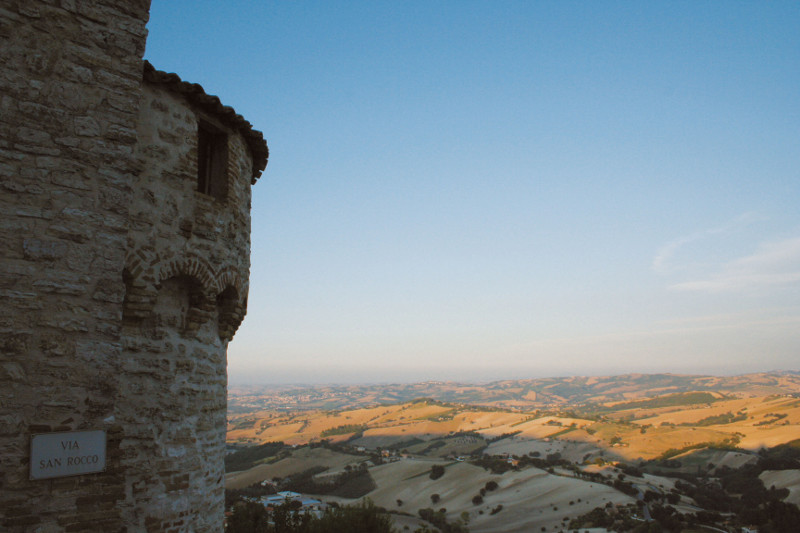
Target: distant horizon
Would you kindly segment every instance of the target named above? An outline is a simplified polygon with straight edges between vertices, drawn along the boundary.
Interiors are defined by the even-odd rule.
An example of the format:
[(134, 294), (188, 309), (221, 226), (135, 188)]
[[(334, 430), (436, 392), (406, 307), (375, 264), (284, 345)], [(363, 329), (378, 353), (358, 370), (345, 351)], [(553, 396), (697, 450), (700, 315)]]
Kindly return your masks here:
[(229, 377), (229, 387), (256, 387), (260, 386), (269, 387), (309, 387), (364, 386), (397, 385), (428, 383), (447, 383), (477, 385), (506, 381), (522, 381), (542, 379), (558, 379), (582, 377), (588, 378), (597, 377), (611, 377), (635, 375), (660, 375), (714, 377), (734, 377), (752, 374), (800, 374), (800, 369), (782, 368), (784, 369), (756, 370), (741, 372), (693, 372), (663, 371), (641, 372), (633, 371), (624, 373), (558, 374), (533, 376), (501, 377), (489, 379), (429, 379), (357, 381), (344, 381), (280, 382), (271, 382), (261, 381), (245, 382), (238, 379)]

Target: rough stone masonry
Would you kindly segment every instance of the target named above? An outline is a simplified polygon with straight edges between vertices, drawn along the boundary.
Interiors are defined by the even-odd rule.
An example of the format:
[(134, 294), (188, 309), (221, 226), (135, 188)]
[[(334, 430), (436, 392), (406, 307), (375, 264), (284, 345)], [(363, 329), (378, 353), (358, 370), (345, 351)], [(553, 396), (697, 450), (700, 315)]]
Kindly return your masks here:
[[(0, 4), (0, 356), (0, 530), (13, 532), (124, 531), (222, 531), (227, 346), (246, 313), (249, 269), (251, 187), (267, 164), (268, 150), (262, 135), (240, 116), (195, 85), (155, 69), (143, 60), (150, 0), (6, 0)], [(103, 436), (104, 471), (36, 479), (30, 473), (56, 465), (44, 459), (32, 465), (32, 438), (64, 432), (63, 448), (80, 448), (76, 435)], [(89, 470), (99, 460), (94, 454), (70, 458), (69, 463)]]

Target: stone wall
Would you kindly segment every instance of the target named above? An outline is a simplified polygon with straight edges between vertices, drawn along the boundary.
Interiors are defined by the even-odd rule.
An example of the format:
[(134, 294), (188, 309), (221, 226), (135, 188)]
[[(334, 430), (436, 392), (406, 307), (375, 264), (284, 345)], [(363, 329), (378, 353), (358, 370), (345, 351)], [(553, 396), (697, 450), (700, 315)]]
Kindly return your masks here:
[[(12, 0), (0, 4), (0, 258), (0, 440), (0, 531), (116, 531), (121, 528), (116, 505), (125, 498), (125, 480), (118, 467), (123, 429), (103, 421), (113, 414), (120, 377), (122, 303), (126, 289), (121, 276), (127, 248), (127, 221), (132, 189), (129, 177), (138, 172), (134, 150), (149, 1), (63, 1)], [(29, 448), (32, 433), (100, 428), (108, 430), (108, 469), (105, 473), (40, 481), (29, 481)]]
[[(174, 90), (174, 77), (143, 79), (143, 61), (149, 0), (6, 0), (0, 4), (0, 298), (0, 531), (221, 531), (226, 393), (226, 347), (245, 313), (249, 271), (250, 185), (266, 162), (266, 146), (240, 117), (217, 113), (219, 102), (199, 91), (193, 98)], [(107, 432), (105, 472), (43, 480), (29, 480), (31, 436), (40, 432), (99, 430)], [(228, 133), (227, 194), (220, 199), (197, 192), (197, 127), (202, 119)]]
[(227, 343), (243, 317), (249, 268), (250, 190), (252, 167), (249, 149), (241, 135), (220, 123), (216, 125), (228, 134), (227, 198), (219, 199), (197, 191), (197, 142), (198, 120), (217, 122), (214, 116), (196, 112), (185, 100), (162, 87), (145, 84), (140, 112), (137, 153), (143, 171), (134, 179), (125, 277), (129, 290), (125, 303), (122, 339), (123, 380), (119, 392), (122, 397), (143, 399), (139, 402), (118, 403), (115, 422), (125, 429), (121, 444), (123, 466), (128, 474), (125, 523), (149, 530), (165, 531), (177, 527), (191, 531), (218, 531), (223, 518)]

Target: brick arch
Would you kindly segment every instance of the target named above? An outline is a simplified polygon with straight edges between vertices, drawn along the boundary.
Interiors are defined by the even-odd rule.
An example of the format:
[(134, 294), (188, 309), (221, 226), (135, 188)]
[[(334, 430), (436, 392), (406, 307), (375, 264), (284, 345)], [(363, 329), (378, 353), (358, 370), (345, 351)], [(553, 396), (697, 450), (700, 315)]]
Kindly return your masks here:
[(219, 271), (215, 279), (216, 292), (219, 294), (226, 290), (227, 288), (232, 287), (241, 295), (242, 293), (243, 283), (242, 278), (237, 268), (231, 265), (228, 265)]
[(202, 257), (190, 253), (161, 262), (158, 269), (158, 276), (157, 281), (159, 284), (164, 281), (171, 278), (183, 275), (195, 279), (205, 291), (210, 295), (215, 295), (218, 293), (215, 273), (213, 267)]

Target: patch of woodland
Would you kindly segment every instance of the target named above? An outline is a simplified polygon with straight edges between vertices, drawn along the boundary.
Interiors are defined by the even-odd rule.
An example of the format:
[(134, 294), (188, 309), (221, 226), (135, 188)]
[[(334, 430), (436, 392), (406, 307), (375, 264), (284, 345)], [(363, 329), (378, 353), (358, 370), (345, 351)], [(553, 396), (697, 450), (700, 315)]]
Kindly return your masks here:
[(367, 465), (363, 463), (356, 468), (347, 468), (341, 473), (320, 479), (317, 475), (326, 471), (326, 467), (322, 466), (310, 468), (302, 472), (295, 474), (280, 481), (279, 485), (281, 489), (300, 493), (337, 496), (347, 498), (360, 498), (378, 487), (367, 469)]
[(361, 533), (397, 533), (392, 526), (392, 518), (386, 511), (368, 500), (359, 504), (348, 506), (331, 505), (319, 516), (301, 511), (299, 502), (290, 502), (267, 509), (263, 504), (247, 501), (239, 501), (233, 507), (225, 528), (225, 533), (321, 533), (338, 532)]
[[(667, 492), (645, 491), (643, 501), (637, 502), (641, 507), (647, 503), (650, 514), (660, 531), (680, 531), (705, 525), (718, 528), (733, 527), (754, 527), (763, 533), (793, 532), (800, 522), (800, 508), (796, 505), (783, 501), (789, 494), (788, 489), (766, 488), (759, 477), (765, 470), (791, 470), (800, 469), (800, 440), (768, 449), (758, 451), (758, 460), (735, 469), (727, 466), (715, 467), (711, 464), (704, 468), (699, 467), (695, 473), (679, 472), (659, 472), (664, 476), (676, 478), (675, 488)], [(570, 529), (601, 527), (614, 531), (653, 531), (652, 526), (631, 524), (624, 520), (625, 512), (608, 504), (605, 508), (597, 508), (573, 520), (569, 525)], [(681, 514), (672, 506), (680, 502), (681, 496), (689, 497), (702, 509), (694, 513)], [(621, 465), (622, 470), (631, 474), (642, 472), (639, 468)], [(643, 463), (640, 468), (648, 468), (649, 464)], [(659, 465), (663, 461), (653, 461)]]
[(242, 449), (231, 454), (225, 457), (225, 472), (231, 472), (247, 470), (260, 463), (269, 462), (280, 459), (289, 454), (288, 449), (283, 442), (269, 442), (263, 444)]

